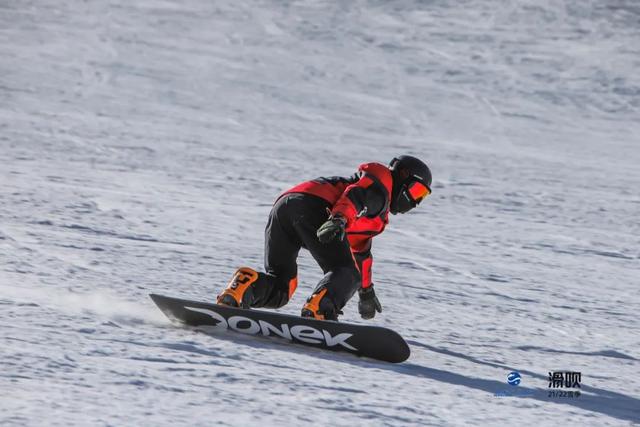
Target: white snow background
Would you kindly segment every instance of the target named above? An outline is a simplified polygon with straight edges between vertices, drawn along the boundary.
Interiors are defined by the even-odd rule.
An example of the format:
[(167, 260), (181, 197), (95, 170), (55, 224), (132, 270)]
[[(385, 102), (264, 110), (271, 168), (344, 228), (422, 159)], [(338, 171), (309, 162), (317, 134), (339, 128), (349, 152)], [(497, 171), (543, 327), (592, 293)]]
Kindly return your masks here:
[[(226, 1), (168, 0), (110, 1), (0, 0), (0, 424), (11, 426), (324, 425), (328, 426), (627, 425), (640, 423), (640, 4), (636, 0)], [(262, 266), (263, 229), (271, 204), (280, 192), (301, 181), (325, 175), (350, 175), (362, 161), (386, 162), (404, 152), (426, 159), (434, 174), (434, 194), (413, 213), (392, 217), (387, 232), (374, 240), (374, 282), (385, 311), (370, 323), (395, 329), (411, 343), (412, 357), (398, 366), (239, 334), (214, 337), (170, 324), (147, 296), (150, 292), (211, 301), (238, 265)], [(581, 398), (548, 398), (548, 371), (567, 370), (582, 372)], [(298, 292), (282, 312), (296, 314), (322, 274), (307, 253), (301, 255)], [(346, 308), (343, 321), (359, 322), (356, 297)], [(515, 389), (505, 381), (512, 369), (521, 371), (523, 383)], [(533, 394), (529, 397), (495, 397), (502, 390)]]

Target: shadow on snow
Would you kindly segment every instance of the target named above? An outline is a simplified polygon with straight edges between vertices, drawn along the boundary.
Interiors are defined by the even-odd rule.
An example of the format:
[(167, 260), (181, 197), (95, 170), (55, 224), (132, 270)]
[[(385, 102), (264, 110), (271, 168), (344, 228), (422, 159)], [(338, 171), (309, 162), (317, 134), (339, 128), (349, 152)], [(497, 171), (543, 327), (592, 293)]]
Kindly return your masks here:
[[(382, 369), (400, 374), (428, 379), (440, 382), (479, 390), (489, 393), (493, 396), (509, 387), (505, 381), (490, 380), (468, 376), (458, 373), (424, 366), (408, 362), (394, 364), (361, 358), (348, 353), (338, 353), (299, 344), (284, 342), (275, 338), (245, 336), (241, 334), (230, 334), (225, 331), (216, 332), (204, 331), (194, 328), (193, 330), (214, 337), (232, 341), (251, 347), (265, 349), (281, 349), (286, 351), (337, 362), (353, 364), (363, 368)], [(566, 405), (624, 420), (634, 422), (640, 421), (640, 399), (583, 384), (580, 398), (548, 398), (548, 390), (523, 387), (517, 387), (518, 393), (512, 398), (524, 398), (562, 405)], [(468, 355), (414, 341), (408, 341), (411, 345), (442, 354), (459, 358), (478, 364), (511, 371), (517, 370), (529, 377), (536, 378), (546, 382), (547, 376), (501, 364), (484, 361)], [(194, 346), (160, 344), (160, 346), (170, 349), (220, 357), (226, 357), (220, 353), (200, 349)], [(274, 367), (286, 368), (280, 365), (273, 364)]]
[[(522, 391), (530, 395), (520, 397), (516, 395), (515, 398), (527, 398), (557, 404), (573, 406), (588, 411), (599, 413), (619, 419), (635, 422), (640, 421), (640, 399), (614, 392), (582, 384), (581, 389), (581, 396), (577, 398), (548, 398), (548, 390), (518, 387)], [(509, 387), (504, 381), (489, 380), (471, 377), (452, 372), (426, 367), (411, 363), (405, 363), (400, 365), (392, 366), (387, 365), (386, 369), (407, 375), (423, 377), (446, 383), (467, 387), (488, 392), (493, 394)], [(416, 342), (410, 341), (412, 345), (421, 347), (431, 351), (460, 358), (474, 363), (510, 371), (517, 371), (530, 377), (539, 379), (545, 382), (549, 380), (547, 376), (501, 364), (483, 361), (469, 355)]]

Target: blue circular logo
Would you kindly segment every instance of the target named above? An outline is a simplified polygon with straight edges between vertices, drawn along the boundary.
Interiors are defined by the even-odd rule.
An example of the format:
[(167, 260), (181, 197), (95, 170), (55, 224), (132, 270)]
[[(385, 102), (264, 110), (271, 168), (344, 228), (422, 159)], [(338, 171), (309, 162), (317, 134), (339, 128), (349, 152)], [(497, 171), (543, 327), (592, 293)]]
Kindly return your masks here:
[(508, 375), (507, 380), (508, 384), (512, 385), (513, 386), (518, 386), (521, 382), (521, 374), (517, 371), (513, 371)]

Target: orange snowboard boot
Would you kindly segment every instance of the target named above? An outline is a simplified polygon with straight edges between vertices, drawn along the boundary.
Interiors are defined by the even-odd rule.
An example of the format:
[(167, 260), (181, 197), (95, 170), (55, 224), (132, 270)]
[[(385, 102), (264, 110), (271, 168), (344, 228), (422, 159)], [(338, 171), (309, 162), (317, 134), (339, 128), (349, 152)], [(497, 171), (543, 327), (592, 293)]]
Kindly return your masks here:
[(256, 271), (248, 267), (240, 267), (235, 273), (228, 285), (224, 290), (217, 298), (217, 304), (225, 305), (234, 307), (249, 308), (251, 301), (251, 293), (250, 286), (257, 281), (259, 276)]
[(301, 317), (312, 317), (319, 320), (338, 320), (338, 314), (342, 314), (342, 312), (338, 311), (333, 303), (328, 296), (325, 296), (327, 292), (327, 288), (323, 288), (313, 294), (308, 298), (301, 311)]

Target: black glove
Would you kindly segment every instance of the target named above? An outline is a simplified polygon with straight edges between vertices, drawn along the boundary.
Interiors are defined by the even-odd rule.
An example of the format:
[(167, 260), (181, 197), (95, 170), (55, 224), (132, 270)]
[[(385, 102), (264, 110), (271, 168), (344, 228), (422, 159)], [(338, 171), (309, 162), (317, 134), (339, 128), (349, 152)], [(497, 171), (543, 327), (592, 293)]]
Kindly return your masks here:
[(337, 237), (341, 240), (343, 240), (345, 235), (346, 220), (340, 216), (330, 216), (328, 220), (320, 226), (317, 231), (317, 235), (318, 239), (321, 243), (326, 244), (330, 242)]
[(372, 283), (368, 288), (362, 288), (358, 291), (360, 299), (358, 305), (358, 310), (360, 314), (363, 319), (370, 319), (374, 318), (376, 311), (381, 314), (382, 310), (382, 307), (375, 293)]

